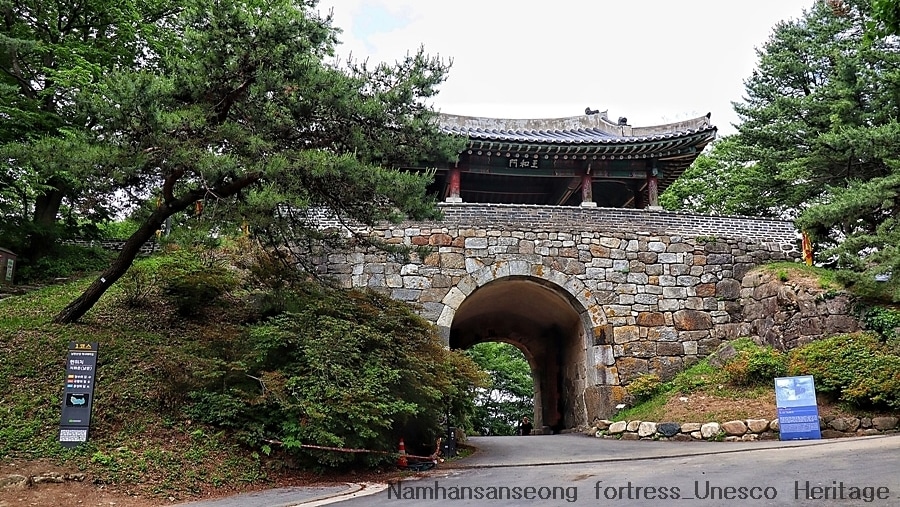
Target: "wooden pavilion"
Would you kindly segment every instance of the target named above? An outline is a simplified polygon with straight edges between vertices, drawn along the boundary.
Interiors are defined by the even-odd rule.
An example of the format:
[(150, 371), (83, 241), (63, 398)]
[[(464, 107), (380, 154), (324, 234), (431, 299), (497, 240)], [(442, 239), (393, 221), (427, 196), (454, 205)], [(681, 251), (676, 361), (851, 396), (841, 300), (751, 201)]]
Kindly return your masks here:
[(658, 206), (658, 195), (685, 171), (706, 145), (715, 138), (717, 129), (710, 122), (710, 115), (679, 122), (649, 127), (632, 127), (623, 117), (613, 124), (606, 113), (587, 109), (585, 115), (552, 119), (501, 119), (440, 114), (439, 121), (443, 132), (466, 137), (467, 143), (456, 163), (437, 168), (432, 190), (447, 202), (457, 202), (645, 208)]

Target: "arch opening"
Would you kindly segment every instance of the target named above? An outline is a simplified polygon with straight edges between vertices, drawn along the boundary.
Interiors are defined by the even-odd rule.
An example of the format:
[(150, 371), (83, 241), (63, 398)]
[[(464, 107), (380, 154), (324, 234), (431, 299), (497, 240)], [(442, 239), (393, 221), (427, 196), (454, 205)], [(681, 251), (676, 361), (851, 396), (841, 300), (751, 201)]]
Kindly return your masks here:
[(459, 306), (451, 323), (449, 344), (451, 348), (466, 349), (478, 343), (494, 341), (509, 343), (522, 350), (531, 367), (534, 384), (534, 419), (536, 432), (553, 433), (577, 427), (586, 423), (586, 412), (584, 402), (586, 349), (584, 324), (580, 315), (585, 309), (577, 309), (578, 303), (564, 290), (545, 280), (526, 276), (518, 277), (511, 276), (491, 281), (472, 292)]

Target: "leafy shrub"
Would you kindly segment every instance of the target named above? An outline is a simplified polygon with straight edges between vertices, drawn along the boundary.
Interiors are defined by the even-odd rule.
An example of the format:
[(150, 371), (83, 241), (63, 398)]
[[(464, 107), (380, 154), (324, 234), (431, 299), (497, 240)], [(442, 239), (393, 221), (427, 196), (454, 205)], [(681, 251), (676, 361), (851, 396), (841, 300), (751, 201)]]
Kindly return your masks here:
[(237, 430), (244, 441), (263, 449), (264, 441), (278, 440), (281, 449), (317, 466), (342, 467), (362, 464), (372, 466), (394, 461), (394, 457), (384, 454), (355, 454), (310, 450), (302, 446), (306, 444), (395, 452), (399, 438), (405, 437), (409, 451), (432, 453), (442, 417), (451, 409), (455, 426), (463, 426), (475, 385), (485, 385), (483, 374), (467, 356), (445, 348), (428, 323), (413, 313), (406, 305), (370, 291), (335, 291), (311, 287), (295, 292), (285, 311), (251, 327), (242, 339), (251, 350), (222, 369), (232, 371), (236, 364), (244, 364), (243, 374), (224, 380), (211, 375), (208, 387), (192, 392), (190, 414), (205, 422)]
[(158, 280), (160, 262), (158, 257), (137, 260), (122, 277), (118, 283), (122, 291), (122, 302), (129, 306), (134, 308), (146, 305), (152, 300), (159, 290), (159, 278)]
[(160, 258), (160, 264), (156, 266), (157, 276), (161, 281), (163, 294), (177, 307), (181, 315), (195, 315), (203, 308), (212, 304), (221, 296), (237, 287), (239, 279), (225, 261), (216, 257), (214, 253), (202, 247), (173, 250)]
[(890, 350), (872, 334), (859, 333), (839, 335), (815, 341), (791, 352), (789, 374), (794, 375), (814, 375), (817, 391), (837, 399), (848, 402), (863, 408), (877, 408), (881, 407), (900, 408), (900, 356)]
[(898, 333), (900, 329), (900, 310), (892, 308), (878, 307), (869, 307), (862, 311), (861, 315), (865, 328), (878, 334), (884, 341), (895, 340), (899, 338)]
[(641, 374), (636, 378), (626, 387), (626, 391), (633, 397), (636, 403), (646, 400), (652, 397), (662, 389), (663, 385), (659, 376), (654, 374)]
[(755, 346), (753, 347), (738, 351), (737, 355), (724, 365), (726, 376), (730, 383), (737, 386), (771, 385), (774, 378), (787, 375), (787, 357), (771, 347), (763, 347)]

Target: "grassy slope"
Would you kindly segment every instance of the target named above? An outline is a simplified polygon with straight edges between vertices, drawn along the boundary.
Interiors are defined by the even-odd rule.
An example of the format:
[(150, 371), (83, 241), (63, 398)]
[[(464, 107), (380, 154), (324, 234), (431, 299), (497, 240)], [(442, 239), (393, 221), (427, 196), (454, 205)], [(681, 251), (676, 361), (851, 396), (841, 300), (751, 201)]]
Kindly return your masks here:
[[(0, 301), (0, 385), (9, 386), (0, 393), (0, 425), (0, 457), (4, 459), (52, 459), (68, 468), (88, 471), (97, 482), (115, 484), (141, 493), (194, 494), (215, 487), (236, 488), (266, 479), (268, 472), (260, 457), (236, 446), (226, 435), (173, 416), (167, 408), (175, 395), (172, 379), (191, 374), (193, 360), (203, 360), (204, 349), (213, 349), (216, 337), (236, 330), (236, 326), (216, 317), (209, 324), (181, 321), (163, 307), (139, 312), (127, 310), (117, 303), (117, 291), (113, 288), (80, 324), (65, 326), (52, 324), (50, 319), (86, 286), (86, 280), (52, 287)], [(97, 341), (100, 347), (90, 442), (74, 450), (64, 450), (57, 442), (67, 345), (71, 341)]]

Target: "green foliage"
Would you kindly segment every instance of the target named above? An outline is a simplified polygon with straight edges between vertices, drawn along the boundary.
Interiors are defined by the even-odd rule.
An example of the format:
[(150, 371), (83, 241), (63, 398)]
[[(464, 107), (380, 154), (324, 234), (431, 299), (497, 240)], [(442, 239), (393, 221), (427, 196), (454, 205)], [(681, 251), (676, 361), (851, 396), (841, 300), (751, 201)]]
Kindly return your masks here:
[(521, 351), (512, 345), (498, 342), (485, 342), (473, 346), (464, 353), (490, 376), (490, 385), (478, 390), (475, 399), (475, 408), (470, 429), (481, 435), (516, 435), (519, 422), (523, 416), (533, 417), (534, 407), (534, 385), (529, 364)]
[(684, 394), (689, 394), (705, 387), (715, 381), (717, 371), (709, 364), (708, 360), (704, 359), (691, 367), (676, 374), (674, 378), (664, 386), (664, 390), (670, 390), (673, 392)]
[(729, 360), (724, 366), (726, 377), (731, 384), (744, 387), (772, 385), (775, 377), (784, 377), (787, 373), (788, 357), (773, 348), (768, 346), (764, 347), (755, 346), (739, 350), (737, 355)]
[(120, 280), (121, 296), (122, 300), (126, 306), (134, 308), (149, 305), (160, 291), (160, 283), (157, 277), (160, 273), (160, 257), (138, 260)]
[(654, 374), (642, 374), (630, 382), (626, 388), (627, 392), (634, 398), (635, 404), (650, 398), (659, 392), (663, 388), (660, 377)]
[[(343, 221), (368, 224), (383, 220), (435, 217), (439, 214), (433, 198), (425, 193), (432, 174), (398, 170), (454, 159), (462, 142), (440, 132), (430, 100), (446, 77), (449, 65), (418, 50), (389, 65), (350, 61), (339, 65), (331, 61), (339, 32), (330, 17), (320, 14), (314, 1), (194, 0), (163, 6), (153, 34), (141, 36), (138, 47), (148, 47), (149, 58), (139, 64), (126, 61), (71, 97), (91, 123), (91, 128), (74, 136), (69, 175), (97, 190), (98, 196), (127, 195), (144, 204), (141, 224), (128, 240), (141, 245), (169, 220), (181, 226), (203, 222), (204, 228), (228, 235), (246, 223), (254, 238), (267, 244), (294, 248), (292, 262), (300, 268), (310, 268), (311, 250), (328, 240), (336, 247), (346, 239), (317, 230), (315, 210), (328, 209)], [(87, 293), (61, 312), (56, 321), (66, 323), (79, 319), (110, 284), (92, 284)], [(132, 250), (100, 276), (115, 283), (133, 262)], [(37, 148), (26, 142), (19, 165), (30, 167)], [(187, 295), (188, 300), (211, 295)]]
[(886, 346), (875, 335), (865, 334), (844, 334), (818, 340), (791, 352), (788, 372), (792, 375), (814, 375), (817, 391), (862, 408), (900, 408), (900, 356), (897, 351)]
[(34, 261), (25, 259), (18, 263), (16, 281), (22, 283), (30, 283), (51, 280), (57, 278), (64, 278), (88, 272), (97, 271), (107, 266), (113, 257), (113, 253), (99, 248), (87, 248), (71, 245), (57, 245), (48, 256), (42, 257)]
[[(224, 259), (218, 259), (213, 256), (204, 256), (205, 249), (189, 248), (172, 252), (163, 257), (156, 274), (156, 278), (162, 278), (162, 293), (174, 303), (182, 315), (195, 315), (206, 306), (212, 304), (221, 296), (237, 287), (238, 280)], [(165, 274), (160, 277), (160, 271)]]
[(98, 235), (100, 239), (125, 240), (137, 231), (140, 225), (134, 220), (128, 219), (130, 220), (112, 221), (99, 224), (98, 229)]
[[(872, 35), (879, 35), (883, 36), (892, 34), (895, 35), (900, 34), (900, 3), (896, 0), (872, 0), (873, 18), (873, 23), (868, 27)], [(878, 23), (882, 24), (879, 27)]]
[(0, 240), (34, 262), (48, 253), (59, 237), (70, 237), (87, 221), (99, 222), (108, 219), (115, 207), (111, 192), (127, 163), (114, 170), (101, 170), (100, 166), (109, 163), (109, 150), (87, 143), (87, 135), (97, 120), (81, 102), (80, 94), (97, 87), (104, 76), (117, 69), (135, 66), (151, 67), (157, 59), (162, 37), (169, 35), (155, 23), (172, 14), (177, 6), (155, 0), (142, 2), (101, 0), (47, 3), (40, 0), (10, 0), (0, 2), (0, 16), (4, 21), (0, 34), (0, 141)]
[(759, 64), (746, 81), (746, 97), (733, 105), (741, 119), (737, 134), (717, 141), (708, 154), (699, 157), (681, 179), (670, 187), (660, 201), (670, 209), (689, 209), (701, 212), (779, 217), (796, 220), (797, 227), (808, 232), (814, 242), (816, 261), (846, 270), (841, 277), (859, 293), (900, 301), (900, 277), (891, 277), (887, 282), (875, 283), (874, 276), (900, 272), (900, 229), (897, 225), (900, 181), (900, 123), (893, 112), (900, 108), (900, 53), (896, 36), (873, 39), (865, 34), (874, 22), (890, 27), (897, 11), (897, 1), (837, 0), (816, 3), (798, 19), (776, 24), (768, 41), (758, 50)]
[[(319, 466), (340, 467), (362, 464), (372, 466), (392, 461), (393, 457), (377, 454), (365, 455), (315, 451), (302, 448), (302, 444), (394, 451), (401, 436), (419, 452), (432, 451), (442, 417), (449, 408), (457, 425), (465, 424), (474, 387), (483, 381), (477, 367), (462, 355), (445, 349), (434, 335), (431, 327), (402, 304), (372, 292), (334, 291), (308, 286), (285, 301), (288, 310), (251, 327), (247, 336), (241, 338), (250, 348), (237, 360), (221, 366), (220, 375), (209, 377), (213, 381), (191, 392), (189, 413), (200, 421), (236, 430), (244, 443), (260, 448), (266, 440), (277, 439), (284, 450)], [(237, 363), (244, 365), (242, 375), (228, 377)]]
[(861, 317), (865, 328), (877, 334), (883, 341), (890, 342), (899, 343), (900, 337), (900, 309), (876, 306), (872, 306), (864, 309), (861, 313)]

